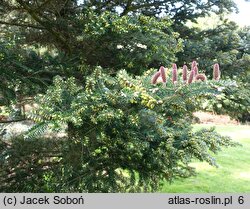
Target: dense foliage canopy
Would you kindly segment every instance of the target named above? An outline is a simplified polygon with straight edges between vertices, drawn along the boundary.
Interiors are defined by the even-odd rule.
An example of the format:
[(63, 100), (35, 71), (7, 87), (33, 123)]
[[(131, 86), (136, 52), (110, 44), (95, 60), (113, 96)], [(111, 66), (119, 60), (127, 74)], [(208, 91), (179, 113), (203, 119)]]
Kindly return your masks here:
[[(156, 191), (163, 180), (171, 181), (179, 177), (187, 177), (194, 174), (194, 169), (188, 164), (194, 159), (208, 162), (212, 165), (216, 165), (213, 153), (217, 153), (222, 147), (236, 145), (227, 137), (220, 136), (213, 129), (196, 132), (192, 131), (193, 112), (200, 110), (207, 110), (225, 114), (242, 121), (249, 120), (250, 95), (249, 84), (250, 59), (249, 42), (249, 27), (239, 28), (236, 24), (225, 19), (224, 14), (237, 10), (233, 0), (176, 0), (172, 1), (166, 0), (128, 0), (124, 1), (112, 0), (95, 1), (61, 0), (0, 0), (0, 123), (7, 123), (14, 119), (6, 109), (24, 105), (28, 101), (36, 104), (37, 108), (23, 116), (34, 122), (34, 126), (25, 134), (8, 140), (4, 139), (5, 129), (0, 130), (0, 191), (43, 192), (115, 192)], [(218, 15), (221, 19), (215, 27), (205, 28), (195, 25), (200, 17), (206, 17), (212, 14)], [(47, 139), (46, 134), (48, 130), (66, 134), (63, 138), (57, 136)], [(183, 69), (171, 64), (175, 62), (180, 66), (186, 64)], [(180, 79), (181, 71), (187, 73)]]
[[(84, 88), (76, 83), (74, 78), (64, 79), (56, 77), (53, 85), (49, 87), (46, 94), (36, 98), (40, 107), (28, 116), (38, 123), (28, 133), (24, 139), (19, 139), (6, 149), (3, 142), (3, 152), (1, 158), (5, 160), (1, 165), (1, 170), (6, 172), (6, 177), (2, 177), (3, 184), (1, 190), (11, 191), (21, 187), (26, 191), (46, 192), (50, 191), (97, 192), (115, 192), (156, 191), (163, 180), (171, 181), (177, 177), (187, 177), (194, 174), (194, 169), (188, 165), (193, 158), (207, 162), (212, 165), (217, 165), (211, 152), (217, 153), (221, 146), (229, 146), (236, 145), (229, 138), (218, 135), (213, 129), (203, 130), (196, 132), (192, 130), (191, 124), (193, 111), (201, 109), (203, 99), (213, 97), (220, 94), (219, 88), (222, 86), (227, 88), (234, 84), (230, 82), (220, 82), (216, 81), (202, 82), (198, 81), (190, 84), (183, 84), (182, 80), (174, 84), (168, 79), (167, 85), (158, 84), (154, 85), (150, 84), (152, 72), (148, 72), (143, 76), (133, 79), (124, 71), (119, 72), (115, 78), (105, 75), (99, 67), (86, 80)], [(47, 128), (57, 131), (65, 129), (66, 124), (68, 134), (66, 139), (59, 139), (57, 145), (50, 145), (52, 150), (45, 152), (43, 142), (37, 143), (37, 139)], [(15, 147), (19, 142), (24, 143), (25, 139), (34, 144), (34, 152), (27, 153), (27, 161), (12, 162), (16, 158)], [(20, 177), (32, 182), (28, 188), (23, 185), (23, 181), (19, 181)], [(34, 155), (34, 164), (30, 160), (28, 155)], [(43, 178), (33, 174), (40, 171), (39, 176), (43, 174)], [(32, 168), (33, 172), (29, 174), (28, 167)], [(48, 164), (53, 167), (47, 171)], [(48, 160), (48, 154), (51, 158), (50, 164)], [(10, 155), (6, 161), (5, 155)], [(14, 170), (8, 168), (14, 166)], [(52, 142), (48, 141), (47, 145)]]

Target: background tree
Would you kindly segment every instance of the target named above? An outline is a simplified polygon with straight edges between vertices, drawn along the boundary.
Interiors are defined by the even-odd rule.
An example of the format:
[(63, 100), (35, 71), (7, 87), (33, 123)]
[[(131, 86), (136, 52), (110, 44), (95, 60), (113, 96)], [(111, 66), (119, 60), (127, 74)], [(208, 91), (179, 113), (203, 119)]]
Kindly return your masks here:
[[(243, 79), (246, 75), (247, 71), (249, 71), (249, 63), (250, 59), (249, 48), (249, 28), (246, 27), (241, 29), (233, 22), (224, 19), (221, 23), (217, 24), (212, 28), (202, 29), (198, 27), (191, 27), (192, 33), (188, 38), (184, 39), (184, 47), (183, 52), (178, 54), (178, 59), (179, 63), (183, 63), (187, 60), (195, 60), (193, 59), (201, 60), (199, 63), (199, 68), (204, 71), (208, 71), (216, 60), (220, 64), (222, 72), (222, 76), (227, 76), (231, 77), (236, 76)], [(206, 20), (208, 21), (208, 17)]]
[[(169, 21), (159, 18), (159, 14), (168, 16), (173, 22), (172, 26), (178, 33), (182, 34), (180, 29), (187, 20), (195, 21), (195, 18), (206, 15), (211, 11), (219, 12), (228, 11), (233, 11), (235, 4), (231, 0), (219, 1), (158, 1), (82, 1), (73, 1), (43, 0), (35, 1), (21, 0), (11, 1), (1, 0), (1, 11), (2, 11), (0, 23), (9, 26), (17, 25), (24, 35), (25, 39), (24, 44), (39, 43), (46, 46), (53, 46), (71, 56), (82, 54), (82, 59), (89, 65), (98, 64), (104, 67), (119, 68), (130, 67), (133, 72), (137, 72), (138, 66), (147, 67), (156, 66), (163, 62), (167, 62), (166, 56), (169, 56), (169, 60), (173, 62), (174, 53), (178, 51), (173, 45), (180, 45), (172, 39), (177, 37), (171, 31)], [(93, 22), (92, 29), (94, 29), (99, 36), (94, 42), (86, 30)], [(127, 47), (122, 50), (117, 50), (118, 40), (122, 43), (130, 41)], [(146, 55), (138, 45), (139, 44), (148, 46)], [(109, 62), (105, 62), (104, 49), (109, 57)], [(153, 18), (144, 18), (144, 20), (140, 20), (140, 16), (149, 16)], [(132, 58), (135, 60), (139, 59), (138, 63), (130, 63)], [(120, 27), (110, 24), (112, 20)], [(99, 44), (95, 45), (97, 41), (102, 42), (101, 49)], [(121, 21), (116, 21), (119, 16), (123, 16)], [(90, 8), (94, 8), (94, 11), (89, 11)], [(90, 17), (96, 20), (91, 22)], [(149, 31), (147, 27), (154, 29)], [(137, 56), (138, 52), (143, 55)], [(156, 22), (166, 22), (161, 24)], [(102, 14), (106, 11), (106, 15)], [(158, 40), (158, 45), (155, 44)], [(117, 52), (120, 55), (116, 56)]]

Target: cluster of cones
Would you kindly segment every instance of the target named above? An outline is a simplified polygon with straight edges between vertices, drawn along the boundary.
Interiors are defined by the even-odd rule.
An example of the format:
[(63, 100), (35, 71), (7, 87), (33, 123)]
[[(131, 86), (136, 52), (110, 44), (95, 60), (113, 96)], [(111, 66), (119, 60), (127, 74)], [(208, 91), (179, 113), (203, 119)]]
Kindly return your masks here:
[[(185, 64), (183, 67), (182, 70), (182, 79), (183, 83), (187, 83), (189, 84), (196, 81), (206, 81), (207, 79), (205, 74), (199, 74), (198, 69), (198, 63), (195, 61), (193, 61), (191, 66), (191, 70), (192, 71), (188, 72), (188, 68)], [(157, 72), (152, 76), (151, 83), (153, 84), (162, 83), (166, 83), (167, 81), (168, 74), (170, 73), (168, 69), (161, 66), (158, 72)], [(215, 80), (219, 80), (220, 78), (220, 73), (219, 65), (217, 62), (213, 67), (213, 79)], [(173, 64), (172, 71), (172, 81), (174, 84), (177, 83), (178, 79), (177, 65), (175, 64)]]

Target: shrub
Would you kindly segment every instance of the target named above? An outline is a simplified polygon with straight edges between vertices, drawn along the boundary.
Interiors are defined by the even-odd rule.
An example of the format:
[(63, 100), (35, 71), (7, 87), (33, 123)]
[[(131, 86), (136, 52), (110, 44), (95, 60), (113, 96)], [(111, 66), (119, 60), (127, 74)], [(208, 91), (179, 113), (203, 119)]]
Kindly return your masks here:
[[(53, 164), (51, 169), (43, 172), (47, 185), (52, 185), (47, 191), (70, 192), (130, 192), (141, 191), (145, 192), (156, 191), (161, 185), (162, 180), (172, 181), (175, 177), (187, 177), (194, 174), (195, 170), (188, 165), (193, 158), (208, 162), (212, 165), (217, 166), (212, 153), (216, 153), (224, 146), (236, 145), (228, 137), (220, 136), (212, 129), (195, 132), (191, 128), (192, 113), (201, 108), (202, 99), (219, 94), (218, 88), (228, 84), (218, 81), (195, 82), (188, 85), (182, 82), (170, 82), (170, 77), (166, 76), (167, 82), (162, 85), (161, 83), (154, 85), (150, 84), (152, 70), (147, 72), (142, 76), (133, 78), (124, 71), (120, 71), (115, 78), (103, 73), (99, 67), (86, 80), (84, 84), (77, 83), (74, 78), (64, 79), (60, 77), (54, 78), (54, 85), (49, 88), (46, 94), (36, 97), (40, 107), (29, 116), (38, 123), (26, 136), (26, 140), (34, 140), (46, 127), (55, 130), (63, 129), (67, 126), (67, 137), (60, 149), (61, 157), (56, 159), (58, 164)], [(34, 152), (34, 156), (40, 153)], [(34, 184), (33, 189), (37, 191)], [(28, 191), (33, 191), (30, 187)]]

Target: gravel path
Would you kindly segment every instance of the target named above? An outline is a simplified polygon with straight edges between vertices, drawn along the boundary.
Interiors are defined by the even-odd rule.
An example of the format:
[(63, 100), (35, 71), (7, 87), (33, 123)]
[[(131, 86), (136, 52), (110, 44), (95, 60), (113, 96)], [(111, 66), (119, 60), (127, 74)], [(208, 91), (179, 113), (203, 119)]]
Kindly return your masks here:
[[(7, 124), (0, 124), (0, 137), (3, 137), (4, 140), (7, 140), (13, 137), (23, 134), (28, 131), (31, 127), (35, 125), (35, 123), (27, 120), (28, 121), (15, 122)], [(65, 131), (62, 131), (58, 133), (53, 132), (53, 131), (48, 130), (44, 133), (43, 137), (49, 137), (47, 138), (55, 137), (59, 137), (59, 138), (67, 136)]]

